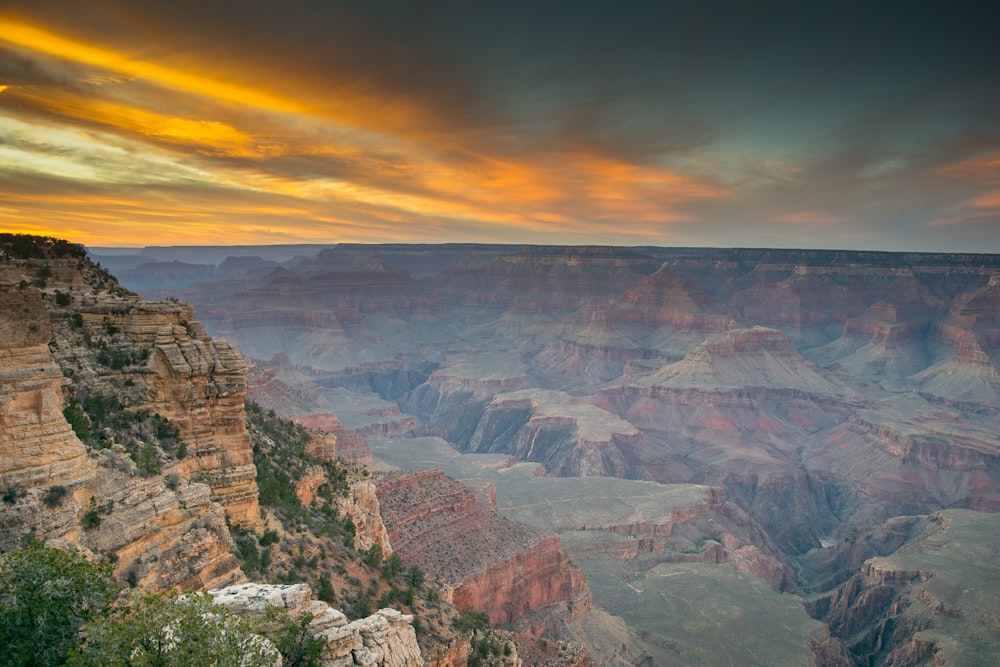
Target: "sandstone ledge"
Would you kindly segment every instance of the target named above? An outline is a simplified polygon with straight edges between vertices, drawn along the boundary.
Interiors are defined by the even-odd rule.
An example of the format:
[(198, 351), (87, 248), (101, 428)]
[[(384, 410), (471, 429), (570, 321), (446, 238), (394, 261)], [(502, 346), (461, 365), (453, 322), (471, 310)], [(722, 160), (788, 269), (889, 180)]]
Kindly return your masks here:
[(295, 618), (307, 612), (314, 617), (307, 631), (313, 638), (323, 638), (325, 645), (321, 657), (322, 667), (350, 667), (357, 665), (376, 667), (418, 667), (424, 664), (412, 625), (413, 617), (390, 608), (384, 608), (365, 618), (348, 622), (344, 614), (322, 602), (311, 600), (311, 588), (307, 584), (277, 585), (249, 583), (208, 591), (217, 603), (238, 614), (261, 618), (269, 606), (284, 608)]

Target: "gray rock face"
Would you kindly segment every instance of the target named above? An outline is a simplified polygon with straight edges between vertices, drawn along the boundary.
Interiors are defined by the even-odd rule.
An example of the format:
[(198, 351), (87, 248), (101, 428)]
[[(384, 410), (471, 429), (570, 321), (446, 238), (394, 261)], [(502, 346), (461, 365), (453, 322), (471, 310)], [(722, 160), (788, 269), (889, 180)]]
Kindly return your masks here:
[(349, 622), (344, 614), (323, 602), (311, 600), (311, 589), (307, 584), (277, 585), (247, 583), (209, 591), (215, 602), (238, 614), (262, 618), (268, 607), (274, 606), (286, 609), (295, 618), (307, 613), (314, 617), (307, 630), (313, 638), (322, 638), (325, 644), (321, 657), (323, 667), (350, 667), (356, 665), (372, 667), (417, 667), (424, 664), (412, 625), (413, 617), (390, 608), (381, 609), (368, 617)]

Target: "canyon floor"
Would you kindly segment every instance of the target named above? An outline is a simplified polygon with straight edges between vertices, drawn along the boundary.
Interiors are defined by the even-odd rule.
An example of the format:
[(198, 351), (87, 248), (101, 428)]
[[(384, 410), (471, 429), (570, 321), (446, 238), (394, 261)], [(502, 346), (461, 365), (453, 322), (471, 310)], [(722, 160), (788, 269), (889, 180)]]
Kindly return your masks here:
[(191, 303), (210, 334), (235, 344), (250, 365), (249, 396), (304, 424), (332, 426), (369, 445), (386, 469), (438, 469), (463, 482), (483, 506), (540, 531), (554, 533), (586, 578), (594, 606), (559, 631), (589, 641), (596, 664), (972, 664), (998, 647), (999, 608), (994, 513), (1000, 508), (1000, 267), (999, 256), (792, 250), (339, 245), (301, 256), (269, 255), (267, 248), (159, 249), (106, 255), (93, 251), (129, 287), (154, 298), (176, 297)]

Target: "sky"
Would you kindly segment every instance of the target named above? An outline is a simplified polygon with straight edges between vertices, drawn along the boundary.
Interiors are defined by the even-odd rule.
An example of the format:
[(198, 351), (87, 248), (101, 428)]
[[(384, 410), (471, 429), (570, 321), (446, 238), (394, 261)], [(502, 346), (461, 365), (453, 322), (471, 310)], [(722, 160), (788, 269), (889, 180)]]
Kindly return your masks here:
[(359, 242), (581, 244), (835, 248), (1000, 253), (1000, 12), (988, 2), (783, 2), (764, 0), (627, 2), (299, 0), (268, 1), (0, 0), (0, 230), (60, 236), (92, 246), (215, 245)]

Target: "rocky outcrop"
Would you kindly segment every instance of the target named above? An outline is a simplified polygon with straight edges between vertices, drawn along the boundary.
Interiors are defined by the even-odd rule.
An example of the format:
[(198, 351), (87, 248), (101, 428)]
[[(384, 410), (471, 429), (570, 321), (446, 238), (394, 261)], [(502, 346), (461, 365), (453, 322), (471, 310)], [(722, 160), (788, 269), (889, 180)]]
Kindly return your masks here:
[[(155, 367), (136, 368), (128, 383), (115, 384), (126, 371), (110, 373), (94, 361), (95, 338), (104, 333), (102, 351), (132, 363), (143, 357), (136, 351), (155, 341), (159, 330), (191, 312), (189, 306), (148, 304), (120, 292), (111, 278), (83, 260), (14, 260), (6, 262), (5, 273), (21, 280), (0, 282), (0, 483), (9, 500), (0, 507), (0, 548), (11, 548), (26, 531), (60, 545), (79, 547), (97, 557), (112, 558), (121, 577), (156, 590), (224, 584), (243, 579), (238, 562), (233, 556), (224, 508), (212, 500), (212, 487), (179, 477), (144, 476), (122, 446), (114, 443), (100, 451), (88, 450), (63, 415), (63, 386), (86, 380), (89, 390), (120, 387), (129, 409), (145, 408), (145, 379), (162, 380)], [(189, 389), (189, 400), (197, 400), (198, 388), (217, 397), (231, 391), (231, 376), (241, 373), (241, 362), (231, 349), (220, 346), (217, 358), (201, 363), (227, 368), (217, 382), (191, 383), (191, 377), (212, 378), (212, 372), (188, 367), (188, 377), (174, 380)], [(20, 281), (43, 268), (49, 270), (44, 292), (22, 285)], [(94, 293), (101, 284), (108, 285), (109, 293)]]
[[(353, 665), (376, 667), (419, 667), (424, 665), (412, 623), (414, 617), (390, 608), (382, 609), (370, 616), (349, 622), (344, 614), (323, 602), (311, 600), (311, 588), (307, 584), (273, 585), (250, 583), (208, 591), (215, 603), (235, 613), (262, 620), (268, 607), (284, 609), (295, 619), (309, 613), (312, 619), (306, 629), (307, 636), (325, 642), (320, 658), (321, 667), (349, 667)], [(268, 629), (265, 624), (261, 632), (267, 637)]]
[(366, 464), (372, 462), (372, 453), (365, 439), (355, 431), (347, 429), (343, 426), (337, 417), (331, 413), (313, 413), (296, 416), (293, 420), (310, 428), (326, 432), (333, 438), (336, 458), (345, 461)]
[(341, 511), (351, 518), (355, 527), (354, 547), (360, 551), (368, 550), (374, 545), (378, 545), (385, 556), (391, 555), (393, 550), (389, 535), (383, 521), (380, 505), (375, 484), (369, 479), (355, 482), (351, 485), (347, 497), (341, 502)]
[(843, 639), (857, 664), (918, 664), (932, 656), (936, 664), (979, 664), (990, 661), (999, 644), (993, 631), (1000, 617), (1000, 609), (994, 596), (981, 594), (982, 587), (991, 588), (997, 576), (994, 560), (982, 558), (996, 549), (996, 515), (962, 510), (947, 510), (927, 516), (898, 519), (882, 526), (854, 533), (826, 553), (813, 557), (842, 562), (847, 570), (866, 550), (857, 550), (859, 544), (877, 547), (882, 554), (866, 558), (846, 581), (809, 602), (809, 612), (829, 624), (832, 634)]
[(570, 563), (556, 535), (545, 535), (503, 518), (476, 503), (474, 496), (459, 483), (449, 479), (438, 469), (410, 474), (391, 474), (378, 479), (377, 490), (391, 543), (405, 562), (415, 564), (447, 585), (447, 596), (460, 610), (484, 611), (495, 624), (516, 625), (523, 621), (539, 634), (553, 618), (572, 619), (590, 608), (590, 597), (583, 574)]
[(207, 482), (212, 488), (214, 497), (225, 507), (233, 523), (252, 525), (259, 522), (256, 477), (249, 436), (245, 426), (244, 398), (246, 393), (246, 366), (237, 350), (225, 341), (214, 341), (179, 324), (164, 324), (157, 332), (148, 368), (154, 372), (147, 377), (147, 399), (137, 406), (166, 417), (178, 426), (181, 435), (194, 455), (175, 465), (176, 472), (186, 479), (197, 479)]
[(213, 501), (210, 486), (201, 483), (182, 484), (174, 490), (166, 489), (162, 479), (146, 479), (109, 470), (120, 466), (126, 458), (111, 452), (103, 455), (102, 466), (96, 476), (93, 498), (102, 500), (84, 506), (84, 515), (99, 516), (100, 524), (84, 531), (79, 537), (81, 544), (92, 551), (116, 556), (118, 574), (125, 580), (155, 591), (177, 589), (196, 590), (243, 581), (244, 577), (233, 554), (234, 546), (222, 507)]
[(472, 610), (485, 611), (493, 624), (529, 627), (534, 635), (541, 635), (554, 616), (570, 621), (590, 609), (591, 603), (585, 577), (581, 571), (571, 564), (558, 536), (553, 535), (534, 542), (529, 548), (516, 552), (501, 560), (487, 564), (479, 571), (471, 573), (455, 586), (451, 593), (452, 601), (459, 610)]
[(568, 394), (552, 391), (529, 390), (496, 395), (486, 408), (464, 451), (468, 452), (509, 454), (519, 460), (543, 463), (549, 473), (561, 475), (597, 475), (626, 476), (630, 468), (623, 450), (638, 442), (641, 434), (633, 425), (594, 405), (573, 400)]
[(0, 489), (24, 489), (46, 485), (76, 486), (87, 482), (93, 474), (84, 449), (63, 416), (62, 386), (65, 378), (47, 346), (52, 334), (48, 314), (40, 293), (33, 289), (20, 289), (9, 283), (0, 285)]

